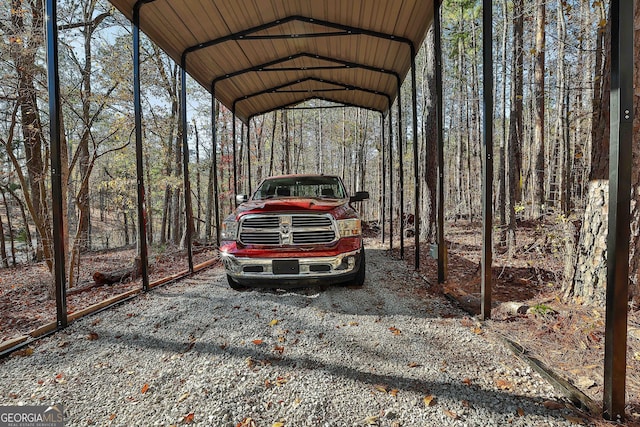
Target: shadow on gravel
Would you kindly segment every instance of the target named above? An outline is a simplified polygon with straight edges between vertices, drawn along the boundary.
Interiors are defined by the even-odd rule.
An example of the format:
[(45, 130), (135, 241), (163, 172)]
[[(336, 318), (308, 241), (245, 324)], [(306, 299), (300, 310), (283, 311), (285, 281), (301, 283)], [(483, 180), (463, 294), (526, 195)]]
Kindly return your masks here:
[[(295, 357), (287, 356), (274, 357), (272, 353), (249, 348), (226, 345), (222, 346), (216, 343), (200, 342), (193, 343), (185, 348), (186, 343), (149, 336), (131, 335), (124, 334), (103, 339), (111, 340), (121, 346), (128, 345), (145, 349), (155, 349), (180, 353), (194, 353), (205, 356), (224, 356), (238, 359), (238, 366), (245, 364), (246, 360), (267, 361), (269, 365), (280, 367), (293, 371), (297, 369), (319, 371), (336, 378), (336, 382), (345, 381), (361, 382), (369, 385), (373, 388), (380, 384), (391, 384), (400, 391), (413, 392), (423, 396), (431, 394), (441, 401), (447, 399), (458, 402), (467, 401), (470, 408), (478, 409), (483, 408), (492, 413), (518, 417), (517, 408), (522, 408), (527, 415), (538, 415), (542, 417), (552, 417), (567, 422), (562, 412), (569, 413), (567, 409), (550, 410), (543, 405), (545, 400), (506, 391), (487, 390), (477, 385), (458, 384), (432, 380), (418, 380), (404, 377), (400, 375), (383, 375), (359, 370), (352, 367), (335, 363), (325, 363), (306, 356)], [(502, 411), (500, 407), (512, 407), (513, 412)], [(505, 405), (508, 400), (511, 404)]]

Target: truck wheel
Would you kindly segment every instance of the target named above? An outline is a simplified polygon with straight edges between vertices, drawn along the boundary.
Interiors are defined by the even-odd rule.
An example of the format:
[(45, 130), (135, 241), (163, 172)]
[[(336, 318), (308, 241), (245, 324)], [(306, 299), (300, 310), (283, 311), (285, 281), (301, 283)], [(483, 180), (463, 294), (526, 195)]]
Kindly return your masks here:
[(352, 285), (356, 286), (357, 287), (362, 287), (364, 284), (366, 273), (365, 251), (363, 249), (360, 262), (360, 266), (358, 271), (352, 283)]
[(227, 273), (227, 280), (229, 285), (233, 290), (240, 291), (248, 289), (247, 287), (240, 284), (236, 281), (229, 275)]

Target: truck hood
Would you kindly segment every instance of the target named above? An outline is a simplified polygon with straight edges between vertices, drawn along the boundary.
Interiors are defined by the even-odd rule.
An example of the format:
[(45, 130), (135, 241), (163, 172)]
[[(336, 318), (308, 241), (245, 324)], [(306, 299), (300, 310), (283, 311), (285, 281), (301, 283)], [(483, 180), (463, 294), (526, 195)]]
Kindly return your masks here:
[(287, 198), (285, 199), (273, 199), (250, 201), (244, 203), (238, 206), (236, 213), (238, 218), (247, 214), (255, 213), (276, 212), (307, 212), (311, 211), (320, 212), (329, 212), (333, 211), (335, 217), (343, 217), (345, 210), (350, 210), (348, 203), (348, 199), (326, 199), (304, 198)]

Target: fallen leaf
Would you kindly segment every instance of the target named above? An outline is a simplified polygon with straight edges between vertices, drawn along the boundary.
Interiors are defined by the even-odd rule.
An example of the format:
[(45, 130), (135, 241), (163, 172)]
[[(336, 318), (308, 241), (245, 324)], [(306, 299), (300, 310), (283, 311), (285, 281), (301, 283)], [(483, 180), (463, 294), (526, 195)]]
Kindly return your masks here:
[(22, 349), (14, 352), (13, 355), (23, 357), (31, 356), (32, 355), (34, 351), (33, 348), (29, 347)]
[(469, 379), (468, 377), (466, 378), (461, 382), (464, 384), (470, 386), (472, 383), (471, 379)]
[(179, 403), (187, 399), (190, 395), (190, 394), (191, 393), (187, 392), (183, 394), (178, 400)]
[(558, 402), (552, 401), (548, 400), (550, 401), (547, 401), (543, 402), (543, 406), (548, 409), (553, 410), (561, 409), (564, 408), (564, 405)]
[(117, 416), (117, 415), (113, 413), (111, 415), (110, 413), (109, 420), (113, 421), (111, 420), (114, 420)]
[(483, 333), (483, 331), (481, 327), (475, 327), (474, 329), (473, 327), (473, 332), (478, 335), (484, 334)]
[(401, 334), (401, 330), (397, 329), (399, 328), (394, 327), (390, 327), (389, 330), (395, 335), (399, 335)]
[(387, 393), (387, 389), (386, 386), (382, 385), (374, 385), (374, 388), (378, 391), (383, 393)]
[(377, 416), (369, 416), (365, 418), (364, 423), (367, 425), (377, 425), (379, 417)]
[(275, 351), (281, 354), (284, 352), (284, 346), (280, 346), (276, 345), (274, 347), (274, 351)]
[(272, 425), (272, 427), (283, 427), (285, 426), (284, 422), (274, 422)]
[(504, 390), (506, 389), (510, 389), (512, 388), (512, 384), (508, 381), (506, 380), (500, 379), (496, 381), (496, 383), (497, 387)]
[(517, 411), (518, 416), (523, 417), (525, 414), (524, 410), (518, 406)]
[(192, 412), (183, 417), (183, 422), (186, 424), (193, 423), (194, 421), (194, 413)]
[(273, 327), (273, 326), (277, 325), (279, 321), (276, 319), (274, 319), (269, 322), (269, 326)]
[(444, 413), (451, 418), (455, 420), (456, 420), (460, 417), (454, 412), (449, 410), (444, 409)]
[(98, 339), (99, 338), (98, 334), (94, 332), (90, 332), (87, 336), (87, 338), (89, 341), (93, 341)]
[(461, 403), (464, 408), (470, 408), (470, 406), (471, 406), (469, 401), (467, 400), (462, 400)]
[(257, 427), (257, 425), (255, 421), (251, 418), (247, 417), (237, 424), (236, 423), (236, 427)]
[(146, 382), (141, 389), (141, 393), (144, 394), (149, 390), (149, 386)]
[(259, 339), (256, 339), (251, 342), (256, 345), (260, 345), (263, 344), (263, 340)]
[(398, 389), (393, 389), (389, 391), (389, 394), (394, 397), (396, 397), (399, 391)]
[(275, 383), (277, 386), (281, 386), (287, 383), (289, 381), (285, 378), (280, 376), (278, 378), (277, 376)]
[(407, 366), (411, 368), (419, 367), (423, 365), (421, 365), (415, 362), (410, 362)]
[(434, 396), (430, 395), (423, 397), (423, 401), (425, 405), (425, 406), (429, 407), (435, 405), (435, 400)]
[(359, 323), (354, 321), (350, 322), (349, 321), (349, 326), (359, 326)]

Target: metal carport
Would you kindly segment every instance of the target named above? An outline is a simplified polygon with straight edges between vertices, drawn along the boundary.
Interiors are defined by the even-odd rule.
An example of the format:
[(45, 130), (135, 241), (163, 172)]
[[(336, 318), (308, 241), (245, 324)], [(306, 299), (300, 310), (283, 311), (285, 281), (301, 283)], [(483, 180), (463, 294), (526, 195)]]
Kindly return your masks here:
[[(134, 23), (134, 59), (138, 61), (139, 29), (143, 31), (182, 66), (182, 121), (186, 124), (186, 73), (190, 75), (246, 123), (255, 115), (318, 98), (388, 113), (395, 98), (399, 101), (401, 81), (412, 71), (413, 99), (413, 134), (417, 136), (414, 61), (417, 46), (421, 44), (434, 17), (432, 0), (269, 0), (111, 0), (112, 4)], [(624, 389), (626, 346), (626, 317), (628, 286), (628, 253), (633, 95), (633, 2), (612, 1), (612, 89), (610, 194), (606, 347), (605, 368), (605, 415), (611, 419), (624, 416)], [(57, 27), (56, 0), (46, 0), (50, 108), (55, 271), (59, 328), (67, 325), (65, 284), (60, 153), (60, 99), (57, 62)], [(492, 125), (493, 111), (492, 88), (492, 1), (484, 0), (484, 154), (483, 203), (482, 318), (490, 318), (491, 296), (491, 275)], [(148, 288), (146, 265), (145, 205), (141, 155), (138, 155), (138, 209), (140, 254), (143, 265), (144, 289)], [(136, 146), (142, 147), (139, 63), (135, 65)], [(440, 162), (438, 211), (439, 269), (443, 268), (442, 164)], [(187, 132), (183, 136), (185, 197), (189, 197)], [(186, 198), (188, 225), (191, 218), (190, 203)], [(442, 136), (442, 117), (438, 116), (438, 134)], [(419, 232), (416, 228), (416, 256), (418, 260)], [(402, 110), (398, 101), (399, 139)], [(414, 152), (414, 171), (417, 175), (417, 160)], [(189, 244), (189, 269), (193, 269)], [(439, 33), (436, 29), (436, 45), (439, 49)], [(416, 188), (416, 200), (421, 192)], [(445, 279), (439, 270), (439, 280)]]

